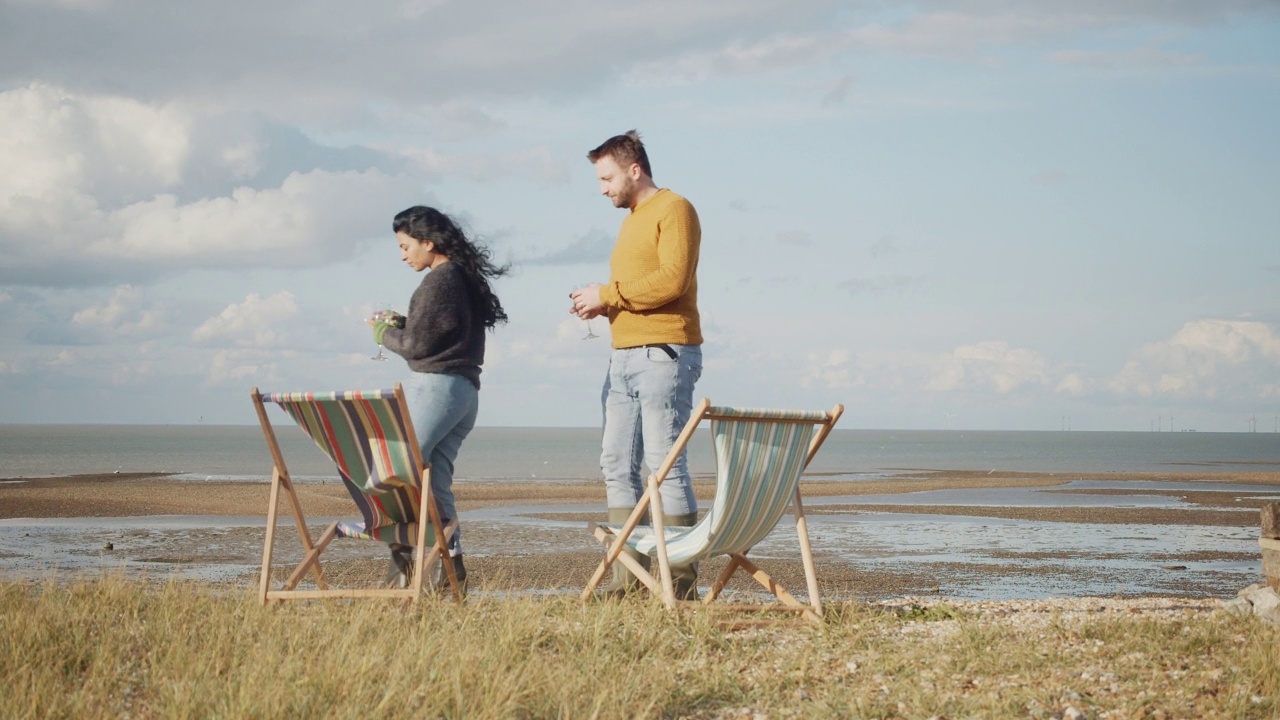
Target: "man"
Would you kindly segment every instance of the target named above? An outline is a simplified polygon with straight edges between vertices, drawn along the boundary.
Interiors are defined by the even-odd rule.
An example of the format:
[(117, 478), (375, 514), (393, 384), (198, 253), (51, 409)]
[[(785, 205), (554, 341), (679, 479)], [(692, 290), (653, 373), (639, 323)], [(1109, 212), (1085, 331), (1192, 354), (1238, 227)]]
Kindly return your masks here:
[[(702, 371), (701, 336), (696, 277), (700, 243), (700, 224), (694, 207), (684, 198), (654, 183), (648, 157), (638, 134), (634, 130), (608, 140), (586, 156), (595, 166), (602, 193), (629, 213), (620, 230), (610, 260), (610, 281), (603, 285), (596, 282), (572, 294), (573, 313), (584, 320), (607, 314), (610, 325), (613, 349), (603, 391), (604, 425), (601, 464), (606, 486), (610, 524), (623, 524), (644, 491), (641, 462), (656, 471), (691, 415), (693, 388)], [(692, 526), (697, 520), (697, 507), (683, 451), (660, 487), (666, 526)], [(697, 567), (673, 567), (673, 577), (677, 599), (697, 599)], [(639, 581), (618, 562), (604, 593), (617, 596), (635, 588)]]

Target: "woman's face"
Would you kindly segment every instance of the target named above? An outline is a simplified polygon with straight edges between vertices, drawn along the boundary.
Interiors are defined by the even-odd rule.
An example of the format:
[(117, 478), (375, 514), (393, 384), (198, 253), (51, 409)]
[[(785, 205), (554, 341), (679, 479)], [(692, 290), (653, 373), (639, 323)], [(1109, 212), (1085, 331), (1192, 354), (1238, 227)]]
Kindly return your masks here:
[(422, 242), (407, 234), (400, 232), (395, 234), (401, 251), (401, 259), (417, 272), (433, 266), (437, 256), (434, 250), (435, 246), (431, 241)]

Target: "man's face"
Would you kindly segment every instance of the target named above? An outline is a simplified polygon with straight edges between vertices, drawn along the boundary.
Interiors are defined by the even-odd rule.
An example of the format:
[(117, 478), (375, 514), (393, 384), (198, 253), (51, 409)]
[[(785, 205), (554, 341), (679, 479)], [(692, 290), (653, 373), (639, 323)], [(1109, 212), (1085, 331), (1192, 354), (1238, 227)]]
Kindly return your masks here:
[(611, 156), (604, 156), (595, 162), (602, 195), (609, 196), (616, 208), (631, 208), (636, 192), (636, 182), (630, 171), (621, 167), (617, 161)]

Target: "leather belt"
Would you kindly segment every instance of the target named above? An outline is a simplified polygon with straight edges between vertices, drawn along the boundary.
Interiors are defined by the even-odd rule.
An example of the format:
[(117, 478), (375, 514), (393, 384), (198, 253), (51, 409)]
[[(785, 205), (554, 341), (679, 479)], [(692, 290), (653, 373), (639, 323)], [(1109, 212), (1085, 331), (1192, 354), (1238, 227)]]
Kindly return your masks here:
[(670, 359), (674, 361), (678, 359), (678, 356), (676, 352), (669, 344), (663, 343), (657, 343), (653, 344), (647, 344), (638, 347), (651, 348), (657, 348), (662, 350)]

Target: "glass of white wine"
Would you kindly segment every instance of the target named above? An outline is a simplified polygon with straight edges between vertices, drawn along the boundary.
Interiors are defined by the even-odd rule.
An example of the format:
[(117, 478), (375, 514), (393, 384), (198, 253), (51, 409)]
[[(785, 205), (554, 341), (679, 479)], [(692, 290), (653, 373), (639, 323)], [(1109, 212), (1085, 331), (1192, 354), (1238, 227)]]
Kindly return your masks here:
[[(396, 313), (388, 310), (375, 310), (367, 321), (367, 324), (372, 325), (378, 322), (391, 322)], [(378, 346), (378, 354), (369, 359), (376, 361), (385, 361), (389, 358), (385, 355), (383, 346), (380, 342)]]
[[(593, 339), (600, 336), (596, 334), (594, 334), (590, 319), (585, 320), (586, 326), (586, 333), (581, 339)], [(571, 293), (576, 292), (588, 286), (584, 284), (572, 286)]]

